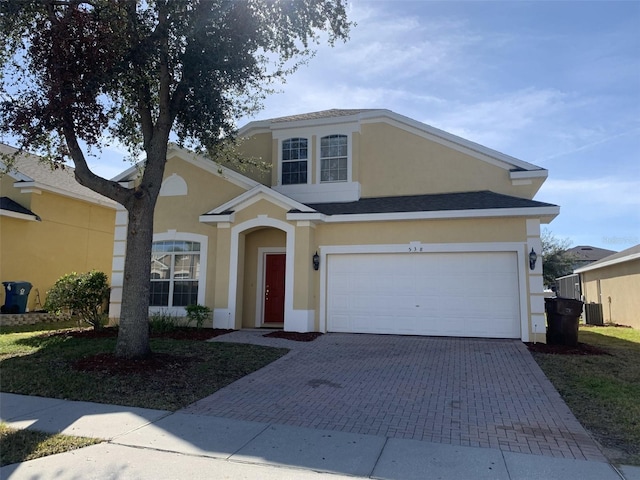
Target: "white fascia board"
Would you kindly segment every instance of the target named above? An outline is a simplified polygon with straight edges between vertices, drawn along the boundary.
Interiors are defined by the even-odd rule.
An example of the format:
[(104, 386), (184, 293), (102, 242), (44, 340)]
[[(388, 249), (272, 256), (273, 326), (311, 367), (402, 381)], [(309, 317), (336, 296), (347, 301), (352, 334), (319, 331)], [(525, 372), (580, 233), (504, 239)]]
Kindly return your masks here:
[[(32, 182), (35, 180), (23, 174), (16, 169), (12, 169), (8, 171), (5, 173), (18, 182)], [(4, 162), (0, 161), (0, 171), (5, 171), (6, 169), (6, 165)]]
[(231, 212), (233, 213), (222, 215), (213, 215), (207, 214), (199, 216), (199, 223), (233, 223), (234, 221), (235, 213)]
[(36, 215), (32, 215), (20, 213), (2, 209), (1, 211), (0, 209), (0, 216), (4, 216), (18, 219), (22, 220), (33, 221), (41, 221), (40, 217)]
[(313, 212), (309, 213), (305, 212), (291, 212), (286, 214), (286, 219), (289, 221), (299, 221), (322, 222), (326, 222), (326, 219), (329, 217), (319, 212)]
[(630, 255), (610, 260), (611, 261), (598, 262), (598, 265), (588, 265), (584, 267), (574, 270), (574, 273), (577, 274), (602, 268), (622, 263), (628, 262), (633, 260), (640, 259), (640, 253), (635, 253)]
[(258, 134), (263, 133), (267, 133), (271, 132), (270, 123), (269, 121), (254, 121), (256, 122), (251, 122), (242, 127), (238, 131), (238, 138), (244, 138), (252, 136)]
[(239, 131), (239, 136), (253, 135), (259, 133), (265, 133), (276, 130), (284, 130), (302, 128), (311, 128), (349, 123), (359, 123), (361, 119), (372, 115), (378, 117), (382, 115), (393, 113), (385, 109), (380, 109), (369, 112), (362, 112), (349, 115), (344, 115), (311, 119), (305, 119), (290, 121), (273, 122), (270, 120), (266, 120), (251, 122), (244, 126)]
[(32, 193), (28, 190), (36, 189), (53, 193), (66, 197), (75, 199), (98, 205), (104, 206), (113, 209), (117, 209), (118, 203), (104, 196), (104, 200), (81, 194), (69, 192), (63, 189), (39, 183), (40, 182), (14, 182), (14, 187), (19, 188), (22, 193)]
[(559, 207), (538, 207), (534, 208), (516, 208), (469, 210), (434, 211), (422, 212), (404, 212), (384, 213), (329, 215), (316, 216), (319, 214), (291, 213), (287, 214), (287, 219), (300, 221), (305, 220), (320, 221), (328, 223), (368, 222), (383, 221), (423, 220), (442, 219), (484, 218), (495, 217), (535, 217), (550, 216), (553, 218), (559, 214)]
[(522, 171), (510, 171), (510, 179), (514, 180), (519, 179), (545, 178), (549, 177), (548, 176), (548, 170), (544, 169), (538, 169), (540, 170)]
[(304, 212), (316, 212), (307, 206), (292, 199), (272, 189), (259, 183), (257, 186), (207, 213), (208, 214), (219, 214), (226, 211), (240, 209), (249, 205), (262, 198), (266, 199), (288, 210), (300, 210)]
[(138, 162), (116, 176), (111, 178), (110, 180), (116, 182), (120, 183), (130, 181), (135, 178), (135, 174), (139, 172), (139, 166), (144, 162)]

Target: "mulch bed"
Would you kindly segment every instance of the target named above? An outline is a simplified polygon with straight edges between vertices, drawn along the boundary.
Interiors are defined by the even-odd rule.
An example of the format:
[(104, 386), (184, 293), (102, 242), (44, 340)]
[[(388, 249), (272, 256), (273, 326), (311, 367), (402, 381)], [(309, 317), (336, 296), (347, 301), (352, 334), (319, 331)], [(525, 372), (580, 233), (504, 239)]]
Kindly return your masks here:
[(306, 333), (282, 331), (278, 330), (263, 335), (263, 337), (278, 338), (296, 341), (305, 342), (309, 342), (314, 340), (323, 334), (319, 332), (306, 332)]
[(112, 353), (101, 353), (79, 359), (73, 363), (73, 367), (78, 371), (114, 374), (151, 373), (157, 373), (172, 368), (183, 368), (187, 363), (198, 362), (202, 362), (202, 358), (167, 354), (163, 353), (153, 353), (146, 358), (142, 359), (126, 359), (117, 357)]
[(553, 345), (549, 344), (525, 342), (530, 351), (539, 353), (563, 355), (611, 355), (607, 351), (595, 346), (579, 342), (577, 346), (559, 345)]

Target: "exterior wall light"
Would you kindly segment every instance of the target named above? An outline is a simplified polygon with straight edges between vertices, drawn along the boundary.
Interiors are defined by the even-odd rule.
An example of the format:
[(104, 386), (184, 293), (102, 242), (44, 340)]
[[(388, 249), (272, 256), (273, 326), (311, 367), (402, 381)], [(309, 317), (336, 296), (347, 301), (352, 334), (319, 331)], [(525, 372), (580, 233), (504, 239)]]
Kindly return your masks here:
[(319, 268), (320, 260), (320, 258), (318, 254), (316, 250), (316, 253), (312, 256), (313, 267), (315, 271), (316, 269), (316, 272)]
[(530, 254), (529, 252), (529, 264), (530, 270), (534, 270), (535, 268), (536, 262), (538, 257), (536, 253), (532, 247)]

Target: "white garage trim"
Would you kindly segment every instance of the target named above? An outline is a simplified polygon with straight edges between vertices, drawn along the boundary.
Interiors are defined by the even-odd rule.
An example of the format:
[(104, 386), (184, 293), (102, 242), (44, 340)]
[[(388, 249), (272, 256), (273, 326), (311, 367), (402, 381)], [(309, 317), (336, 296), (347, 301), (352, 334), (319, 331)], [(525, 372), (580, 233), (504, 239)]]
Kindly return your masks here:
[(420, 255), (422, 253), (468, 253), (491, 252), (511, 252), (516, 253), (520, 318), (519, 318), (521, 337), (522, 341), (529, 341), (529, 333), (526, 283), (526, 272), (524, 266), (527, 260), (524, 243), (509, 242), (489, 243), (439, 244), (423, 244), (419, 242), (411, 242), (404, 244), (378, 245), (338, 245), (320, 246), (319, 253), (321, 257), (320, 270), (320, 331), (327, 332), (328, 274), (328, 255), (353, 254), (399, 253)]

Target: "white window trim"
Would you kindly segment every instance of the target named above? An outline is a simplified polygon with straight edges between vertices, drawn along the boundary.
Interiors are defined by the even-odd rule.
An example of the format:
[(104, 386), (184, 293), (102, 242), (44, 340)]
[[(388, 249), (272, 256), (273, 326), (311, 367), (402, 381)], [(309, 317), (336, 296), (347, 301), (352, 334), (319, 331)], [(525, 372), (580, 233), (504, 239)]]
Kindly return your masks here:
[[(176, 232), (174, 229), (164, 233), (153, 234), (153, 242), (168, 241), (173, 240), (198, 242), (200, 245), (200, 271), (197, 279), (198, 283), (198, 290), (197, 303), (204, 306), (206, 287), (206, 278), (208, 242), (208, 237), (204, 235), (182, 232)], [(186, 311), (185, 307), (149, 306), (149, 314), (158, 313), (182, 317), (186, 316)]]
[[(307, 185), (312, 183), (312, 137), (305, 135), (292, 135), (278, 139), (278, 174), (277, 185), (282, 186), (286, 188), (291, 186), (302, 185)], [(283, 168), (283, 142), (295, 138), (307, 140), (307, 183), (289, 184), (284, 185), (282, 182)], [(301, 161), (301, 159), (292, 161)]]
[[(351, 133), (344, 133), (340, 131), (323, 135), (318, 135), (317, 139), (316, 152), (317, 165), (316, 166), (316, 174), (317, 184), (324, 185), (342, 183), (348, 183), (352, 182), (352, 153), (353, 145)], [(323, 158), (321, 155), (321, 139), (333, 135), (341, 135), (347, 137), (347, 180), (321, 182), (321, 163)], [(329, 158), (343, 158), (341, 157), (326, 157)]]

